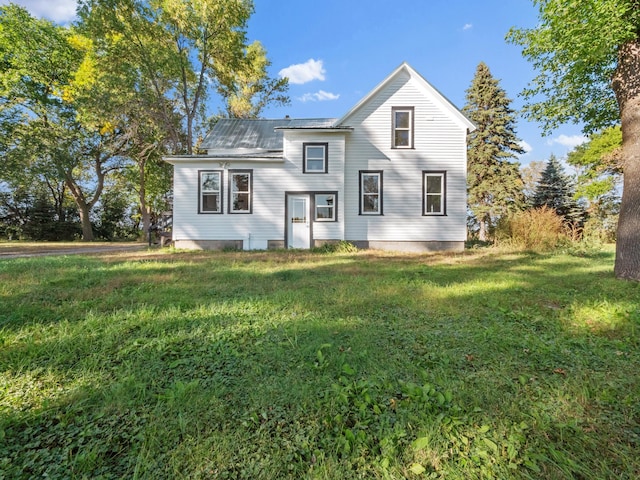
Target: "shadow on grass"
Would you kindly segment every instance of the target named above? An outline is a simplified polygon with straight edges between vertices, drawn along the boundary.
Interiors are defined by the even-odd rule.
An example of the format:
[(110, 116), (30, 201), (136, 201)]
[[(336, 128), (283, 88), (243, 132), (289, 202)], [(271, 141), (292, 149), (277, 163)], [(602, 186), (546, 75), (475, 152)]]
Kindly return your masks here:
[[(0, 468), (21, 477), (64, 474), (98, 476), (267, 478), (403, 476), (415, 462), (435, 473), (455, 476), (572, 478), (633, 477), (640, 467), (633, 451), (638, 447), (638, 377), (624, 373), (638, 368), (639, 291), (635, 285), (616, 282), (610, 270), (611, 256), (586, 259), (555, 255), (447, 256), (427, 257), (368, 254), (327, 256), (304, 254), (271, 255), (230, 253), (169, 256), (123, 262), (94, 259), (24, 261), (12, 270), (16, 290), (3, 290), (0, 364), (6, 386), (1, 425), (5, 441)], [(429, 437), (431, 447), (416, 448), (415, 440)], [(52, 270), (34, 278), (32, 267)]]

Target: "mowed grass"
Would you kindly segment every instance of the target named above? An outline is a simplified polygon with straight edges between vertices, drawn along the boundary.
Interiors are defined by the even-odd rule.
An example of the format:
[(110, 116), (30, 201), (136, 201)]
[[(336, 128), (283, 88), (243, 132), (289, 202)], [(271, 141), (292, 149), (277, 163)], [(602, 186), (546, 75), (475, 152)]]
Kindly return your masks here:
[(559, 253), (546, 255), (489, 250), (455, 255), (406, 255), (375, 252), (339, 253), (279, 252), (257, 253), (149, 252), (0, 260), (0, 478), (234, 478), (261, 479), (428, 478), (631, 479), (640, 477), (640, 284), (614, 280), (612, 250), (580, 256)]

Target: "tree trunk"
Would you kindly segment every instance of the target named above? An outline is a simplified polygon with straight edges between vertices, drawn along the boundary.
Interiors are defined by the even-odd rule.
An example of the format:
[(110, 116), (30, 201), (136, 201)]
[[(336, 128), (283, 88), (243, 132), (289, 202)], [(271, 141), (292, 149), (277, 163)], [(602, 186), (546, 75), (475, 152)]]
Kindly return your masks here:
[(146, 199), (146, 176), (145, 172), (146, 160), (141, 158), (138, 160), (139, 174), (139, 203), (142, 220), (142, 228), (145, 239), (149, 239), (151, 223), (150, 209), (147, 204)]
[(614, 272), (617, 278), (640, 281), (640, 40), (635, 40), (624, 45), (620, 48), (617, 68), (612, 83), (621, 112), (621, 124), (623, 140), (622, 150), (623, 164), (623, 191), (616, 239), (616, 256)]
[(82, 229), (82, 237), (83, 241), (89, 242), (94, 240), (94, 236), (90, 219), (90, 207), (85, 203), (82, 204), (78, 203), (78, 209), (81, 221)]
[(479, 219), (479, 226), (478, 239), (483, 242), (489, 241), (488, 240), (488, 226), (489, 228), (488, 216), (483, 216), (483, 217)]

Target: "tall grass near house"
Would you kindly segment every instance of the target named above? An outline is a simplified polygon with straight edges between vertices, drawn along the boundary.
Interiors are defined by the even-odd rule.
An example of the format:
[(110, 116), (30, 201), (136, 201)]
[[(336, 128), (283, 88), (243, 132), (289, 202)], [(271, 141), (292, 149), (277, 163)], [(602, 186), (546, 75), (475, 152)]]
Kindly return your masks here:
[(631, 479), (640, 476), (640, 379), (640, 286), (614, 280), (612, 250), (577, 257), (565, 254), (493, 253), (489, 250), (470, 254), (421, 256), (367, 252), (191, 253), (179, 252), (0, 260), (0, 477), (9, 478), (376, 478)]
[(570, 239), (562, 218), (551, 207), (543, 206), (538, 208), (515, 212), (503, 218), (498, 225), (496, 235), (498, 243), (511, 247), (539, 252), (548, 252), (556, 248), (564, 243), (568, 243)]

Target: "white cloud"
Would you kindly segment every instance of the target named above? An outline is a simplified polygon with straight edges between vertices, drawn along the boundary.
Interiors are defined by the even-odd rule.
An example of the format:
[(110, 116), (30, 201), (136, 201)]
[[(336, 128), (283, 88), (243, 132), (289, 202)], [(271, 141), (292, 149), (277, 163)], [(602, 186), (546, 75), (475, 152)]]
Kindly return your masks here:
[(550, 145), (558, 144), (566, 147), (572, 149), (588, 141), (588, 138), (582, 135), (575, 135), (569, 136), (562, 134), (550, 140), (548, 143)]
[(533, 148), (530, 144), (523, 140), (522, 140), (519, 142), (519, 146), (524, 150), (524, 154), (526, 154), (530, 153), (533, 149)]
[(471, 29), (473, 26), (472, 24), (468, 23), (464, 25), (462, 29), (464, 31)]
[(298, 99), (303, 102), (314, 101), (323, 101), (336, 100), (341, 96), (338, 94), (331, 93), (323, 90), (319, 90), (318, 92), (314, 93), (306, 93)]
[(294, 64), (279, 71), (279, 76), (288, 78), (290, 84), (304, 84), (314, 80), (318, 80), (322, 81), (325, 80), (325, 71), (322, 60), (309, 59), (307, 62), (300, 64)]
[(76, 14), (77, 3), (76, 0), (0, 0), (0, 5), (5, 5), (11, 3), (17, 4), (25, 8), (33, 15), (37, 17), (46, 18), (55, 22), (62, 23), (66, 23), (72, 21)]

